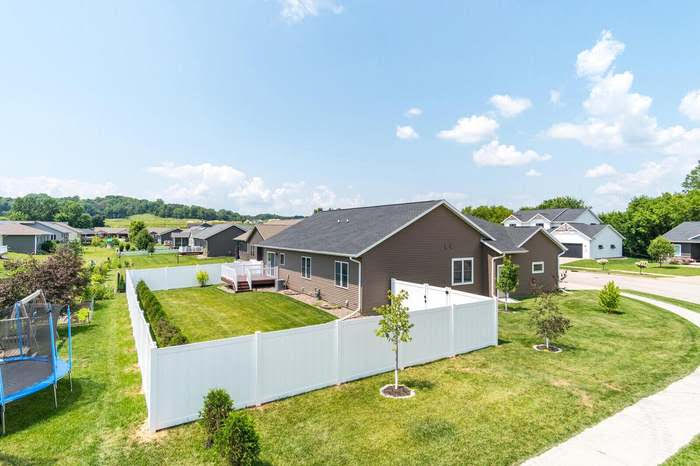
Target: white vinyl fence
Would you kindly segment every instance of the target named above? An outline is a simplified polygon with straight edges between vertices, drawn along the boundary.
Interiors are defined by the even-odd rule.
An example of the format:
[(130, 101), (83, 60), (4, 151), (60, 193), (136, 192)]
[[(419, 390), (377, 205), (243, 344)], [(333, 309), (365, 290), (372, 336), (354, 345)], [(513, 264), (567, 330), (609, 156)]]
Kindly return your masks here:
[[(163, 269), (133, 270), (127, 271), (127, 297), (148, 409), (150, 430), (157, 430), (197, 419), (203, 398), (211, 388), (223, 388), (229, 392), (238, 408), (251, 406), (388, 371), (393, 370), (393, 354), (388, 343), (374, 334), (380, 318), (376, 316), (345, 320), (298, 328), (164, 348), (156, 348), (136, 298), (134, 289), (139, 280), (144, 280), (152, 290), (197, 286), (194, 266)], [(425, 286), (392, 280), (392, 286), (409, 291), (409, 301), (421, 304), (411, 308), (412, 342), (400, 344), (399, 363), (403, 368), (498, 344), (497, 309), (494, 299), (447, 289), (450, 302), (444, 302), (446, 289), (433, 287), (442, 294), (432, 293), (428, 301), (435, 307), (425, 308)], [(221, 264), (197, 266), (208, 271), (212, 283), (219, 283)], [(201, 312), (194, 305), (191, 312)]]

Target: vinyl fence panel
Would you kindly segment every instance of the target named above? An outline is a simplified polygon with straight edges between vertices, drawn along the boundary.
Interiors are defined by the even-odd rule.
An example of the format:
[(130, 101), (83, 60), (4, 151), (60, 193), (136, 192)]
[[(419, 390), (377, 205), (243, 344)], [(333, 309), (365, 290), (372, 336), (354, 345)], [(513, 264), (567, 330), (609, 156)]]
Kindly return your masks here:
[(339, 367), (339, 375), (342, 382), (353, 380), (388, 371), (394, 368), (394, 359), (390, 344), (385, 339), (377, 337), (375, 332), (381, 317), (374, 316), (342, 321), (340, 327), (339, 355), (340, 360)]
[(411, 341), (400, 345), (399, 357), (400, 367), (406, 367), (454, 355), (451, 351), (452, 342), (451, 331), (451, 306), (423, 310), (418, 310), (410, 313), (410, 322), (414, 325), (410, 330)]

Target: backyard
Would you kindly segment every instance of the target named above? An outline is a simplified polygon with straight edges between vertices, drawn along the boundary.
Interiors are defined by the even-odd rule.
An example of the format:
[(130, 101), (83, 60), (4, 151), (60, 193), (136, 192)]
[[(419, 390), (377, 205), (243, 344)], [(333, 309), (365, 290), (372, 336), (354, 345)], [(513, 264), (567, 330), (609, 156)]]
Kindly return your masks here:
[(172, 322), (179, 327), (190, 342), (204, 341), (249, 334), (258, 331), (272, 331), (323, 323), (335, 320), (334, 316), (312, 306), (278, 293), (266, 292), (226, 293), (215, 286), (187, 288), (154, 292)]
[[(579, 292), (557, 298), (575, 327), (556, 342), (566, 350), (558, 355), (532, 351), (532, 345), (539, 342), (528, 325), (528, 311), (534, 303), (524, 300), (516, 312), (500, 313), (500, 346), (404, 370), (400, 379), (418, 391), (412, 400), (390, 400), (379, 397), (378, 388), (393, 378), (389, 373), (293, 397), (250, 410), (261, 438), (263, 460), (272, 463), (446, 463), (507, 464), (517, 463), (563, 440), (692, 371), (700, 362), (700, 330), (685, 320), (644, 303), (622, 299), (622, 314), (605, 314), (598, 308), (596, 292)], [(65, 383), (59, 385), (59, 410), (53, 409), (50, 389), (8, 407), (8, 435), (0, 440), (0, 461), (15, 464), (35, 463), (166, 464), (215, 464), (221, 461), (212, 450), (205, 449), (202, 428), (195, 423), (149, 435), (142, 430), (146, 414), (124, 295), (120, 294), (115, 299), (98, 304), (94, 323), (74, 334), (75, 390), (70, 394)], [(697, 463), (698, 448), (689, 448), (679, 460)]]
[(632, 272), (639, 273), (639, 268), (634, 264), (641, 260), (648, 260), (648, 267), (642, 271), (644, 273), (679, 276), (700, 276), (700, 266), (677, 265), (671, 264), (664, 264), (660, 266), (658, 263), (654, 263), (647, 259), (633, 258), (621, 258), (617, 259), (609, 259), (607, 264), (605, 265), (605, 269), (593, 259), (583, 259), (569, 262), (560, 266), (564, 269), (574, 269), (595, 270), (603, 272), (611, 271)]

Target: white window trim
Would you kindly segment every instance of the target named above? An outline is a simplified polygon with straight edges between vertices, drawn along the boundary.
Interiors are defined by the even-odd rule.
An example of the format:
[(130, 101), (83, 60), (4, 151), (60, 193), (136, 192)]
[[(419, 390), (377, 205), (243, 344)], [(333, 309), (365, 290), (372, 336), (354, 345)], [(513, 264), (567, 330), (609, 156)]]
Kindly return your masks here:
[[(466, 257), (464, 258), (451, 258), (451, 280), (452, 286), (474, 284), (474, 261), (473, 257)], [(462, 279), (463, 281), (459, 282), (455, 282), (454, 271), (454, 263), (457, 261), (462, 262)], [(470, 281), (464, 281), (464, 263), (467, 261), (471, 262), (471, 274)]]
[[(344, 289), (348, 289), (349, 287), (349, 262), (343, 261), (334, 261), (334, 281), (335, 287)], [(335, 268), (337, 263), (341, 263), (341, 285), (338, 285), (336, 281), (335, 272)], [(347, 266), (347, 286), (342, 286), (342, 264), (344, 264)]]
[[(545, 272), (545, 268), (544, 261), (533, 261), (531, 265), (531, 273), (534, 274), (544, 274)], [(536, 265), (540, 265), (542, 266), (542, 270), (540, 271), (536, 271), (535, 268)]]
[(674, 249), (674, 257), (682, 257), (682, 245), (679, 243), (673, 243)]
[[(301, 256), (301, 275), (303, 279), (311, 280), (312, 275), (311, 270), (312, 272), (312, 264), (311, 257), (309, 256)], [(309, 263), (308, 271), (309, 273), (308, 277), (304, 275), (304, 259), (308, 259)]]
[(286, 254), (284, 253), (280, 253), (279, 256), (279, 265), (283, 266), (286, 265)]

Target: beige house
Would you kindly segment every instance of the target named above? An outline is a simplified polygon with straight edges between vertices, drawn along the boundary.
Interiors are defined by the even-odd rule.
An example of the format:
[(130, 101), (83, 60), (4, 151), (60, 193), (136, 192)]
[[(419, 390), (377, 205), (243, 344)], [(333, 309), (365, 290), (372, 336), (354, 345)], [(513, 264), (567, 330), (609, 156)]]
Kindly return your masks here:
[(258, 250), (255, 245), (256, 244), (273, 237), (283, 231), (287, 228), (299, 222), (301, 219), (286, 219), (288, 220), (275, 219), (264, 223), (258, 224), (235, 238), (238, 243), (238, 251), (240, 260), (262, 260), (262, 249)]

